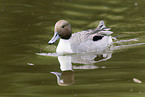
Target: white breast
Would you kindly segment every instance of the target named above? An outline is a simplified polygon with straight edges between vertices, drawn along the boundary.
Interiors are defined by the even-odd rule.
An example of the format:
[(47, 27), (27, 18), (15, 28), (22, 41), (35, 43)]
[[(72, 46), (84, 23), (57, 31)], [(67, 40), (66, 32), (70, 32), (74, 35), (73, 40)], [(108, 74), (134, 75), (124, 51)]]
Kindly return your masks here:
[(60, 40), (57, 47), (56, 52), (58, 55), (62, 55), (68, 53), (73, 53), (71, 48), (70, 41), (69, 40), (61, 39)]

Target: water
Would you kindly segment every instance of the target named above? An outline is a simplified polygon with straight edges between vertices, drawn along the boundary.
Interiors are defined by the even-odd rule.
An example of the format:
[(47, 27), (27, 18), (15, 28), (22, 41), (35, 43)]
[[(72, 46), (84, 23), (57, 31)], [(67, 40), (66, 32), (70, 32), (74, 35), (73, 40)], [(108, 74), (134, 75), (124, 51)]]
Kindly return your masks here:
[[(128, 48), (123, 48), (123, 49), (114, 51), (109, 58), (104, 55), (96, 55), (99, 56), (94, 58), (95, 54), (89, 56), (83, 57), (77, 56), (78, 60), (73, 62), (72, 63), (73, 71), (61, 71), (60, 64), (57, 57), (53, 56), (41, 56), (36, 53), (55, 53), (57, 43), (54, 45), (48, 45), (47, 43), (53, 35), (53, 29), (55, 22), (61, 19), (64, 19), (70, 22), (72, 26), (74, 32), (85, 30), (96, 27), (100, 20), (104, 20), (107, 27), (112, 28), (113, 36), (117, 36), (117, 41), (135, 39), (137, 38), (138, 41), (131, 41), (117, 44), (116, 42), (115, 46), (127, 45), (141, 43), (145, 43), (145, 27), (145, 15), (144, 10), (145, 0), (76, 0), (78, 1), (70, 0), (52, 0), (54, 1), (46, 0), (37, 0), (33, 1), (27, 0), (16, 0), (12, 2), (11, 0), (5, 0), (7, 1), (0, 0), (0, 45), (1, 43), (0, 50), (0, 96), (3, 97), (71, 97), (75, 96), (82, 97), (124, 97), (145, 97), (145, 84), (144, 86), (145, 78), (144, 79), (145, 70), (145, 45), (135, 45)], [(56, 72), (65, 76), (70, 79), (68, 82), (68, 86), (62, 86), (58, 85), (56, 76), (53, 72), (57, 73)], [(97, 62), (102, 59), (108, 58), (104, 61)], [(83, 58), (87, 59), (85, 62)], [(81, 61), (82, 63), (78, 62)]]

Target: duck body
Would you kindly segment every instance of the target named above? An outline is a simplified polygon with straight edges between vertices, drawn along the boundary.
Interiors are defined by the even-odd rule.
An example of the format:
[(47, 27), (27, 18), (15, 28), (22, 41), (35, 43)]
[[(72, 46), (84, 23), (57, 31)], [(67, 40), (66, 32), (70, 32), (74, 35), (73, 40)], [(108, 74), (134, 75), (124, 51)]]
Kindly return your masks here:
[[(110, 36), (106, 36), (94, 34), (88, 36), (87, 33), (88, 35), (88, 31), (81, 31), (83, 32), (74, 33), (70, 39), (71, 48), (73, 52), (77, 53), (90, 52), (99, 52), (104, 50), (110, 46), (112, 42), (112, 37)], [(96, 40), (93, 40), (94, 37), (96, 37)]]
[[(72, 34), (71, 33), (71, 28), (70, 24), (66, 21), (65, 20), (61, 20), (57, 22), (55, 26), (55, 32), (53, 38), (47, 43), (51, 44), (55, 42), (58, 38), (61, 38), (59, 42), (57, 47), (56, 52), (59, 55), (61, 55), (69, 53), (76, 53), (93, 52), (102, 52), (107, 49), (107, 48), (111, 46), (112, 42), (112, 37), (110, 35), (114, 32), (109, 31), (110, 29), (111, 28), (106, 28), (104, 21), (100, 21), (100, 23), (97, 28), (79, 32)], [(58, 33), (62, 32), (61, 33), (61, 34)], [(58, 29), (60, 30), (57, 30)], [(64, 35), (61, 35), (62, 34)]]

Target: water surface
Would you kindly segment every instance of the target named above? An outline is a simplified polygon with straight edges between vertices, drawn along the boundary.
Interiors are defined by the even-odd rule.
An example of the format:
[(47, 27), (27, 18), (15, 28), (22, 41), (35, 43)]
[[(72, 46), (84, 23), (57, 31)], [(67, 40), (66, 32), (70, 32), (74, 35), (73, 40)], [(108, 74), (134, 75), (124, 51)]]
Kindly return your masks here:
[[(0, 0), (0, 45), (1, 43), (0, 50), (0, 96), (3, 97), (42, 97), (46, 96), (55, 97), (72, 97), (74, 96), (87, 97), (144, 97), (145, 95), (145, 80), (144, 76), (145, 72), (145, 45), (137, 45), (122, 49), (116, 51), (112, 53), (110, 58), (104, 61), (96, 62), (97, 61), (106, 58), (102, 55), (98, 55), (98, 57), (93, 57), (94, 55), (87, 58), (88, 60), (80, 62), (79, 57), (77, 62), (72, 62), (73, 71), (65, 72), (61, 70), (59, 61), (57, 57), (44, 56), (40, 56), (35, 53), (55, 53), (57, 43), (51, 46), (47, 44), (53, 35), (53, 29), (55, 22), (61, 19), (64, 19), (70, 22), (72, 26), (74, 32), (85, 30), (96, 27), (100, 20), (104, 20), (106, 26), (112, 28), (114, 38), (117, 36), (117, 41), (123, 40), (127, 40), (137, 38), (138, 41), (123, 42), (119, 44), (114, 44), (117, 46), (134, 44), (141, 43), (145, 43), (145, 16), (144, 9), (145, 1), (143, 0), (85, 0), (52, 0), (54, 1), (46, 0), (31, 0), (17, 0), (13, 1), (9, 0)], [(57, 81), (57, 77), (50, 72), (58, 72), (66, 76), (71, 79), (72, 84), (68, 86), (62, 86), (58, 85)]]

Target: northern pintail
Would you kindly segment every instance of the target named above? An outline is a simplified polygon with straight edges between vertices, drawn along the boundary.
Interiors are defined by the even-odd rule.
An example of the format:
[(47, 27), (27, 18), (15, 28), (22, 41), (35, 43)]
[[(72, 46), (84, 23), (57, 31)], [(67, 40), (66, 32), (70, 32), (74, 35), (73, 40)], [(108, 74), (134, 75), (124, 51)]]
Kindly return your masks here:
[(107, 48), (112, 44), (112, 37), (110, 35), (114, 32), (110, 31), (109, 32), (110, 28), (106, 28), (104, 21), (100, 21), (100, 22), (97, 28), (79, 32), (72, 34), (72, 30), (71, 25), (68, 21), (64, 20), (59, 20), (55, 25), (54, 31), (54, 35), (50, 41), (47, 43), (52, 44), (57, 41), (60, 37), (61, 38), (56, 49), (56, 53), (59, 55), (62, 55), (68, 53), (74, 53), (91, 52), (98, 52), (103, 51)]

